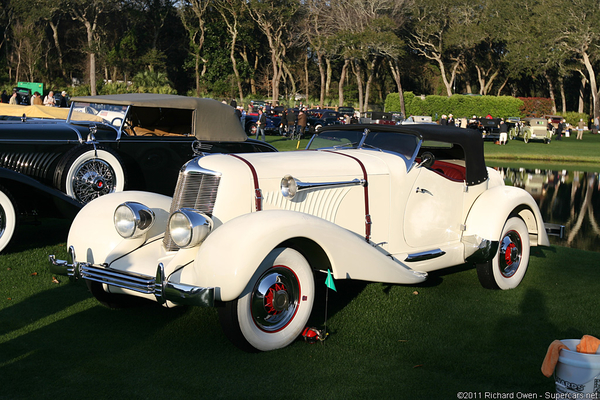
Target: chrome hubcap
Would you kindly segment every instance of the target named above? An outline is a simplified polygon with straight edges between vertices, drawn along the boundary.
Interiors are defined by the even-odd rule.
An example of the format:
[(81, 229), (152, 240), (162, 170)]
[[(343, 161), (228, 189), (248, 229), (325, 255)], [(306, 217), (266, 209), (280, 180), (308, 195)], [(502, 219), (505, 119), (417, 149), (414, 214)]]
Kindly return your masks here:
[(275, 266), (264, 273), (259, 279), (252, 292), (251, 307), (252, 319), (256, 326), (260, 329), (267, 332), (276, 332), (286, 327), (293, 319), (297, 311), (300, 297), (300, 285), (296, 275), (290, 268), (283, 266)]
[(73, 182), (73, 191), (77, 200), (86, 203), (100, 196), (113, 192), (116, 184), (116, 177), (113, 168), (105, 161), (98, 159), (93, 159), (82, 164), (75, 174)]
[(522, 243), (520, 235), (515, 231), (508, 231), (502, 240), (500, 247), (499, 264), (501, 274), (505, 277), (508, 278), (512, 277), (516, 272), (520, 265), (522, 254)]

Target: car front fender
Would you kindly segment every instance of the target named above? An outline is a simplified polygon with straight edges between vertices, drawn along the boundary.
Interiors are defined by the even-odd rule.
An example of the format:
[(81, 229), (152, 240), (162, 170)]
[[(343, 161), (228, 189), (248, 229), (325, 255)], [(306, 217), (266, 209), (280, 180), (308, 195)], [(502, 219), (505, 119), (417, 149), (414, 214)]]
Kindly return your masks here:
[[(271, 210), (242, 215), (224, 224), (211, 233), (200, 247), (192, 268), (184, 268), (180, 281), (205, 287), (216, 287), (216, 300), (227, 301), (236, 299), (242, 292), (265, 257), (275, 248), (280, 246), (283, 242), (297, 238), (302, 238), (318, 245), (329, 261), (319, 264), (313, 260), (311, 267), (315, 270), (325, 270), (330, 267), (335, 279), (356, 279), (370, 281), (410, 284), (420, 283), (426, 279), (428, 274), (413, 270), (393, 259), (379, 248), (369, 243), (362, 237), (323, 219), (295, 211)], [(310, 254), (305, 255), (311, 263)], [(302, 253), (306, 249), (296, 248)]]
[[(133, 191), (123, 191), (102, 196), (92, 201), (82, 208), (73, 221), (68, 236), (67, 245), (75, 248), (76, 262), (86, 262), (94, 264), (109, 263), (115, 259), (129, 253), (143, 244), (147, 239), (164, 233), (167, 225), (171, 203), (171, 197), (149, 192)], [(143, 237), (132, 239), (125, 239), (118, 234), (114, 226), (113, 217), (116, 208), (121, 204), (128, 201), (132, 201), (140, 203), (152, 209), (155, 215), (155, 221), (151, 229)]]
[(532, 246), (538, 245), (545, 246), (550, 245), (541, 213), (537, 204), (531, 195), (525, 190), (516, 187), (503, 185), (491, 188), (479, 196), (471, 208), (467, 217), (465, 230), (463, 234), (463, 243), (474, 243), (474, 237), (493, 242), (499, 240), (506, 220), (512, 215), (517, 215), (523, 219), (527, 226), (530, 236)]

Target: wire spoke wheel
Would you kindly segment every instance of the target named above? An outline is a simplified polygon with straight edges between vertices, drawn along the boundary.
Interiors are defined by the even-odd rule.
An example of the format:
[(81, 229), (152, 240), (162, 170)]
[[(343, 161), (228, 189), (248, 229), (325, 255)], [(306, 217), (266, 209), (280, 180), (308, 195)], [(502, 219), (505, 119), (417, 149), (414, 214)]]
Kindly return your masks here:
[(75, 198), (83, 203), (87, 203), (92, 200), (98, 197), (115, 191), (116, 183), (116, 177), (115, 172), (112, 167), (108, 163), (101, 159), (94, 159), (83, 162), (74, 174), (72, 185)]

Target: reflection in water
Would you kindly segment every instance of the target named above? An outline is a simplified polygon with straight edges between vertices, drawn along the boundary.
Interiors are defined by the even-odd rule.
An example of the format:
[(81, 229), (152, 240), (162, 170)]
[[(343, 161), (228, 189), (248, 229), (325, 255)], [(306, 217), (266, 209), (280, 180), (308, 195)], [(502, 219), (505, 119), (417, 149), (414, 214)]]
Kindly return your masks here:
[(599, 195), (600, 187), (598, 172), (565, 171), (554, 171), (550, 170), (501, 167), (497, 169), (504, 178), (505, 184), (523, 188), (531, 194), (538, 204), (546, 223), (560, 224), (565, 226), (565, 238), (549, 237), (553, 244), (587, 250), (600, 251), (600, 228), (597, 222), (600, 214), (600, 199)]

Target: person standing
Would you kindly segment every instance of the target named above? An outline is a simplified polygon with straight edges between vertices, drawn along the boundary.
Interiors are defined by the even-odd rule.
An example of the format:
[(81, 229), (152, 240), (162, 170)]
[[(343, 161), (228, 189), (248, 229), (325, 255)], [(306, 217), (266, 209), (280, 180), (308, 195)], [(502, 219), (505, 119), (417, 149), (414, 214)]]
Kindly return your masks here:
[(259, 114), (257, 122), (256, 140), (260, 139), (259, 138), (259, 134), (262, 135), (262, 141), (266, 141), (265, 137), (266, 115), (264, 113), (261, 107), (258, 112)]
[(67, 92), (66, 91), (62, 91), (58, 107), (68, 107), (67, 94)]
[(50, 91), (46, 97), (44, 98), (43, 103), (46, 106), (54, 107), (55, 105), (54, 91)]
[(18, 95), (16, 91), (13, 91), (13, 93), (11, 97), (10, 96), (9, 104), (14, 105), (18, 105)]
[(561, 140), (562, 135), (564, 128), (564, 119), (560, 121), (559, 122), (557, 126), (556, 131), (557, 140)]
[(585, 127), (585, 122), (582, 120), (584, 119), (580, 119), (577, 126), (577, 135), (576, 139), (578, 140), (582, 140), (583, 131)]
[(287, 110), (284, 108), (282, 111), (281, 119), (280, 124), (280, 134), (281, 136), (285, 136), (286, 135), (287, 127)]
[(32, 98), (32, 105), (42, 105), (43, 103), (40, 93), (36, 91), (34, 94), (34, 96)]
[(10, 100), (8, 94), (7, 96), (6, 90), (2, 90), (1, 97), (1, 102), (4, 103), (8, 104)]
[(501, 119), (499, 129), (500, 135), (499, 140), (499, 144), (502, 145), (506, 145), (508, 134), (508, 126), (505, 122), (504, 119)]
[(307, 117), (306, 113), (302, 110), (300, 110), (298, 116), (298, 140), (302, 139), (303, 136), (307, 125)]
[(296, 115), (293, 109), (289, 107), (287, 116), (288, 128), (288, 138), (293, 139), (296, 123)]

